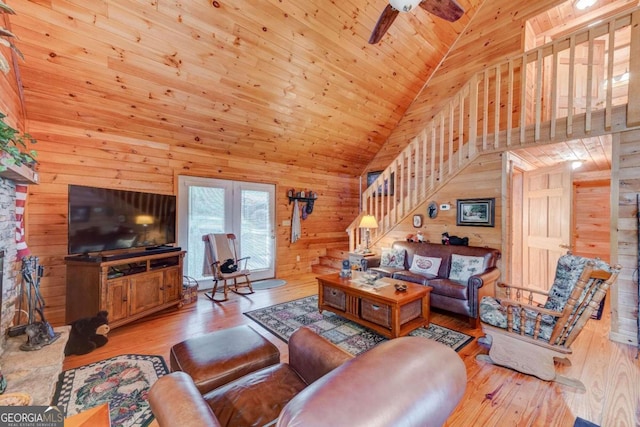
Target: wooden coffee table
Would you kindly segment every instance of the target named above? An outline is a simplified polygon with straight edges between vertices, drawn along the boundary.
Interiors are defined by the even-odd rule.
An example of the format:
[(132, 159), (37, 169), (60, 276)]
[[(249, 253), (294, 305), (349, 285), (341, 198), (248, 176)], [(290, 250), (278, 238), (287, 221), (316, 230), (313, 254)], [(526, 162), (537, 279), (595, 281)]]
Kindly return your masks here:
[[(393, 338), (406, 335), (413, 330), (429, 324), (431, 287), (394, 279), (381, 279), (376, 282), (376, 287), (360, 284), (357, 279), (362, 275), (355, 271), (352, 278), (342, 278), (338, 273), (316, 277), (319, 285), (318, 296), (319, 311), (328, 310), (373, 330), (388, 338)], [(407, 285), (406, 291), (397, 291), (394, 286), (395, 282)]]

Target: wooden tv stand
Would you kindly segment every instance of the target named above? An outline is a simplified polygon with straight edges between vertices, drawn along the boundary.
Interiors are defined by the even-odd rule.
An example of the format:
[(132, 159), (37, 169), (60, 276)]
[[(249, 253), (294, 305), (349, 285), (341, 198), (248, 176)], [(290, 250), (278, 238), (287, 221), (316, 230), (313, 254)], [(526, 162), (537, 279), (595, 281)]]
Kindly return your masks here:
[(172, 251), (172, 252), (145, 254), (136, 253), (127, 258), (118, 256), (116, 260), (108, 257), (67, 257), (66, 262), (66, 323), (70, 324), (77, 319), (94, 316), (101, 310), (108, 311), (109, 326), (114, 328), (136, 320), (169, 307), (181, 305), (181, 295), (183, 272), (183, 259), (186, 251)]

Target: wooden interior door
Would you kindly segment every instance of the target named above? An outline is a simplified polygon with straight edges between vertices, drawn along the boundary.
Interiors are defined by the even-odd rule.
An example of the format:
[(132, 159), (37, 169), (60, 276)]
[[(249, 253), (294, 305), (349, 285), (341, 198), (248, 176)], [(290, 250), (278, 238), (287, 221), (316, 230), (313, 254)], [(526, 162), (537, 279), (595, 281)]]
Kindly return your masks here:
[(523, 222), (522, 226), (523, 236), (523, 246), (522, 250), (523, 264), (522, 276), (524, 285), (541, 289), (548, 290), (552, 283), (558, 258), (570, 249), (572, 214), (571, 216), (572, 196), (571, 165), (568, 163), (560, 165), (523, 172)]

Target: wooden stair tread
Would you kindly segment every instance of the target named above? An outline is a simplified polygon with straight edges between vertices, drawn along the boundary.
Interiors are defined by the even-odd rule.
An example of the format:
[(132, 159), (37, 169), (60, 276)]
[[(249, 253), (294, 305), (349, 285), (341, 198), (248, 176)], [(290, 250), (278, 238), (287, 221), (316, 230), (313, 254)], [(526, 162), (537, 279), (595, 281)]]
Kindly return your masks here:
[(312, 272), (316, 274), (330, 274), (335, 273), (341, 271), (338, 269), (322, 265), (317, 264), (312, 266)]

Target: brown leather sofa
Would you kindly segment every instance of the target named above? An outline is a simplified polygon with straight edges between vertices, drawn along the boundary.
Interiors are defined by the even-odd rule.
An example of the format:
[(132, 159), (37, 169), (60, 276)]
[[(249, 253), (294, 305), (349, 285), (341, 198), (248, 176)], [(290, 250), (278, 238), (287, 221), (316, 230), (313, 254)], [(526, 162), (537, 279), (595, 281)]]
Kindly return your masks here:
[[(395, 241), (392, 246), (393, 249), (405, 251), (405, 258), (403, 268), (386, 267), (380, 266), (380, 257), (374, 257), (366, 258), (366, 268), (383, 276), (431, 286), (430, 307), (468, 316), (471, 327), (479, 327), (479, 300), (486, 295), (493, 295), (495, 284), (501, 273), (496, 265), (501, 256), (500, 250), (484, 247), (447, 245), (421, 242)], [(469, 277), (466, 283), (450, 279), (452, 259), (453, 254), (483, 258), (482, 272)], [(412, 264), (415, 255), (442, 259), (437, 275), (416, 273), (409, 270)]]
[[(442, 426), (466, 391), (466, 372), (464, 363), (452, 349), (437, 342), (420, 337), (401, 337), (381, 344), (363, 354), (348, 360), (325, 375), (317, 367), (322, 364), (324, 350), (317, 351), (317, 345), (325, 340), (304, 327), (296, 339), (290, 340), (289, 353), (290, 363), (262, 369), (254, 375), (250, 374), (202, 396), (190, 376), (183, 372), (175, 372), (160, 378), (150, 389), (149, 401), (159, 426), (182, 426), (186, 427), (272, 425), (285, 427), (302, 426), (362, 427), (379, 426)], [(279, 392), (283, 386), (298, 389), (296, 395), (288, 398)], [(278, 397), (286, 399), (285, 403), (277, 402)], [(227, 416), (231, 410), (237, 414), (232, 417)], [(238, 400), (238, 393), (244, 393), (244, 397)], [(221, 411), (220, 405), (228, 407)]]

